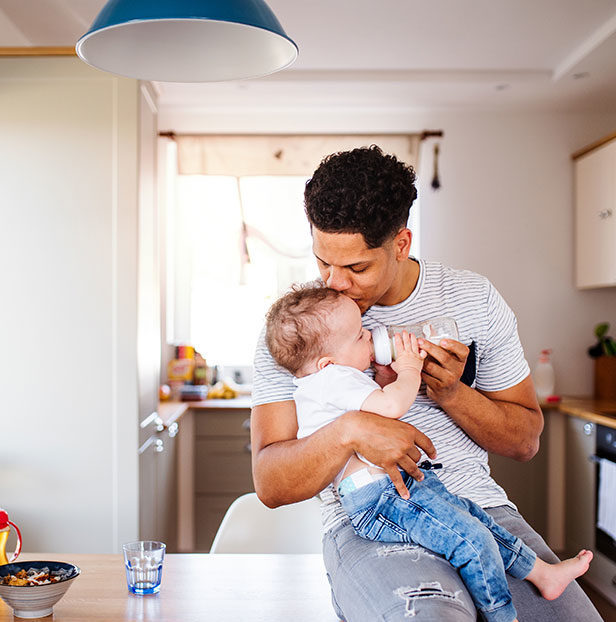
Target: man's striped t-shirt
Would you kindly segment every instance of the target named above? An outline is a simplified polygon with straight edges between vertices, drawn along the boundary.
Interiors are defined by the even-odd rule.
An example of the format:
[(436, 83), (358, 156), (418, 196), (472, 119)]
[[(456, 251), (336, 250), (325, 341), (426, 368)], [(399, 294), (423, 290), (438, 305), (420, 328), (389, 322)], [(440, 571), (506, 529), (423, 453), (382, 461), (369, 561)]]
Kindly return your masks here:
[[(515, 386), (529, 375), (529, 368), (519, 339), (515, 315), (488, 279), (470, 271), (452, 269), (439, 263), (419, 260), (420, 274), (416, 287), (407, 299), (398, 304), (390, 306), (373, 305), (362, 317), (363, 326), (371, 330), (379, 324), (388, 325), (410, 324), (438, 317), (450, 317), (455, 319), (459, 333), (459, 341), (473, 348), (475, 358), (474, 373), (464, 380), (472, 387), (490, 392), (503, 390)], [(413, 425), (430, 438), (437, 451), (437, 461), (443, 464), (443, 469), (435, 472), (451, 493), (466, 497), (485, 508), (511, 504), (504, 491), (490, 476), (487, 452), (473, 441), (438, 405), (427, 397), (424, 383), (408, 413), (400, 419)], [(253, 406), (280, 401), (292, 400), (295, 387), (290, 373), (276, 365), (268, 351), (262, 334), (256, 350), (253, 389)], [(337, 493), (331, 485), (321, 492), (323, 524), (325, 530), (332, 529), (344, 516)]]

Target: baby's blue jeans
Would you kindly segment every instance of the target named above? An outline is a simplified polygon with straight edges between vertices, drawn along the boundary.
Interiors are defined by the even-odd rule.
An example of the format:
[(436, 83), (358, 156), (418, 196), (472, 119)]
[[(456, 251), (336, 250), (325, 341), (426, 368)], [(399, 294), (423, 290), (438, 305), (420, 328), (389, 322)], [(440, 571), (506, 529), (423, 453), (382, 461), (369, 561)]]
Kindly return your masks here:
[(510, 622), (516, 618), (516, 612), (508, 586), (505, 572), (516, 578), (524, 579), (532, 569), (537, 555), (517, 537), (498, 525), (482, 508), (468, 499), (451, 495), (433, 472), (424, 470), (425, 479), (419, 483), (405, 473), (401, 473), (410, 492), (410, 499), (406, 500), (400, 497), (389, 477), (385, 477), (347, 493), (341, 494), (341, 502), (357, 534), (371, 541), (418, 544), (444, 557), (458, 570), (478, 609), (488, 622)]

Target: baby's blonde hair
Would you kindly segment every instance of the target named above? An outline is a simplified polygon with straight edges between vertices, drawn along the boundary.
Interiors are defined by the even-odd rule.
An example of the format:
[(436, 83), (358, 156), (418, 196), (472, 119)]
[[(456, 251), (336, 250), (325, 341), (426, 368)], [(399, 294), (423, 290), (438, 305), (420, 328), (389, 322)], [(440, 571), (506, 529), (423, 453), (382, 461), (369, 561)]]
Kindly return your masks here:
[(326, 342), (331, 335), (326, 321), (328, 313), (343, 294), (320, 283), (310, 283), (302, 285), (295, 284), (290, 291), (275, 302), (270, 309), (266, 318), (266, 344), (274, 360), (281, 366), (297, 376), (308, 363), (315, 360), (325, 352)]

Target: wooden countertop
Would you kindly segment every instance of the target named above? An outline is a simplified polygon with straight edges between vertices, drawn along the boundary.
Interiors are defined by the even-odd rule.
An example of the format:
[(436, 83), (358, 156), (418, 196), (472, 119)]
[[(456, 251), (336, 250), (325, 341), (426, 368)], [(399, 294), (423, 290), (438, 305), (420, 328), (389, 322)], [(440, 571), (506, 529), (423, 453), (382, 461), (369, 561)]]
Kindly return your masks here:
[(596, 399), (588, 397), (563, 397), (561, 401), (556, 403), (541, 403), (541, 408), (545, 410), (557, 410), (565, 414), (575, 416), (594, 423), (616, 429), (616, 403), (609, 401)]
[[(200, 622), (207, 620), (218, 622), (235, 622), (239, 620), (251, 622), (334, 622), (338, 620), (332, 608), (328, 584), (321, 554), (287, 555), (249, 555), (170, 554), (165, 557), (160, 594), (140, 596), (130, 594), (127, 589), (122, 555), (47, 554), (23, 554), (19, 560), (50, 559), (67, 561), (78, 565), (82, 572), (61, 600), (54, 606), (53, 622), (119, 622), (123, 621)], [(0, 599), (0, 622), (15, 622), (11, 609)]]
[(158, 412), (166, 427), (168, 427), (182, 416), (188, 409), (205, 410), (211, 409), (218, 410), (251, 409), (251, 397), (247, 395), (241, 395), (236, 398), (230, 399), (209, 399), (198, 401), (170, 401), (160, 402), (158, 408)]

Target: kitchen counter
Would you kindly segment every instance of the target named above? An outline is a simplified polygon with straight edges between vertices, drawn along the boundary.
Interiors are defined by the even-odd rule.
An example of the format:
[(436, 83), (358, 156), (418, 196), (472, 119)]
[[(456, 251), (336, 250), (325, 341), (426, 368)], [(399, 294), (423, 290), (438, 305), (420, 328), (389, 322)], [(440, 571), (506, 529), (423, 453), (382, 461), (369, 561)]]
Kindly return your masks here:
[(616, 402), (604, 400), (600, 400), (588, 397), (563, 397), (561, 401), (556, 403), (541, 403), (542, 410), (555, 410), (567, 415), (574, 416), (596, 424), (607, 426), (616, 429)]
[[(165, 557), (161, 589), (158, 595), (138, 596), (130, 594), (127, 589), (122, 555), (23, 554), (19, 560), (49, 559), (64, 560), (79, 566), (82, 572), (64, 596), (54, 607), (53, 622), (119, 622), (123, 621), (190, 622), (209, 620), (220, 622), (236, 622), (240, 620), (250, 622), (279, 622), (291, 620), (298, 622), (333, 622), (337, 620), (332, 607), (330, 593), (322, 558), (320, 554), (286, 555), (207, 555), (170, 554)], [(14, 622), (12, 610), (0, 599), (0, 622)]]

